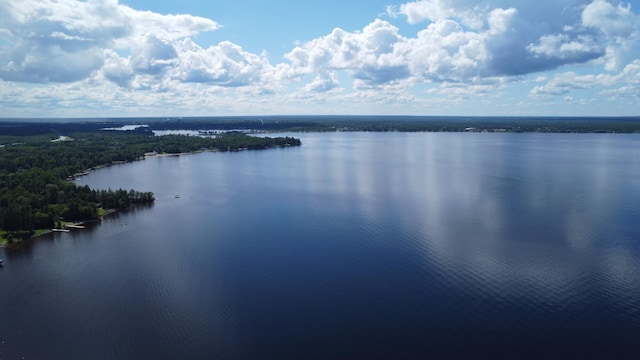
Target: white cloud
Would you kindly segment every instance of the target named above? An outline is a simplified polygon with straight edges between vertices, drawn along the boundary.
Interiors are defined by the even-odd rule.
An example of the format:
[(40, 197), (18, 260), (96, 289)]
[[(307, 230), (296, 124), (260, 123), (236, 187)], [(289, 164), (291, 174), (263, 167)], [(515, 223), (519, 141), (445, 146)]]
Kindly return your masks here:
[(488, 19), (489, 34), (495, 35), (496, 34), (501, 34), (507, 32), (510, 28), (512, 20), (517, 13), (517, 9), (511, 7), (506, 9), (498, 8), (494, 9), (489, 12)]
[(606, 49), (606, 70), (615, 70), (623, 67), (640, 56), (640, 17), (632, 12), (630, 5), (624, 6), (621, 3), (616, 6), (609, 2), (604, 0), (594, 0), (592, 3), (585, 7), (582, 13), (582, 25), (588, 28), (599, 30), (604, 36), (603, 45)]
[[(161, 42), (172, 41), (204, 31), (210, 31), (219, 28), (218, 24), (211, 20), (189, 15), (162, 15), (154, 13), (137, 11), (120, 4), (115, 0), (91, 0), (83, 2), (72, 0), (37, 0), (12, 1), (2, 0), (0, 4), (0, 32), (5, 42), (0, 48), (0, 78), (12, 81), (41, 83), (54, 82), (73, 82), (87, 78), (113, 58), (113, 54), (105, 50), (128, 49), (135, 52), (141, 44), (144, 50), (132, 62), (133, 66), (148, 72), (159, 71), (163, 61), (168, 60), (167, 54), (159, 56)], [(152, 58), (144, 58), (148, 54)]]
[(431, 24), (424, 30), (418, 33), (418, 37), (407, 40), (403, 47), (413, 75), (423, 80), (446, 81), (464, 81), (479, 76), (484, 69), (489, 58), (483, 35), (469, 31), (465, 31), (457, 22), (450, 20), (440, 20)]
[(481, 81), (479, 80), (470, 83), (448, 82), (443, 82), (438, 88), (434, 88), (428, 91), (430, 93), (454, 97), (483, 96), (493, 94), (505, 88), (505, 82), (501, 79), (485, 79)]
[[(564, 65), (586, 63), (616, 51), (610, 48), (620, 49), (626, 42), (618, 38), (609, 43), (596, 35), (589, 27), (585, 26), (583, 13), (591, 14), (593, 7), (607, 5), (612, 9), (609, 13), (621, 25), (610, 25), (614, 30), (606, 30), (617, 35), (631, 37), (632, 33), (627, 29), (637, 27), (629, 7), (614, 7), (603, 0), (596, 0), (592, 3), (582, 0), (561, 2), (549, 1), (529, 2), (515, 4), (509, 1), (423, 0), (406, 3), (386, 10), (391, 16), (405, 15), (408, 22), (414, 24), (427, 21), (426, 27), (413, 38), (397, 36), (393, 52), (388, 53), (387, 59), (393, 59), (396, 67), (384, 66), (366, 66), (367, 62), (360, 62), (360, 67), (347, 65), (343, 68), (353, 71), (355, 77), (366, 82), (383, 84), (395, 80), (413, 77), (425, 81), (473, 81), (477, 78), (492, 78), (498, 76), (515, 76), (555, 69)], [(314, 59), (309, 64), (323, 63), (323, 59), (335, 59), (332, 46), (315, 47), (317, 39), (302, 47), (321, 51), (314, 57), (309, 51), (305, 59)], [(588, 15), (589, 24), (604, 26)], [(298, 65), (294, 59), (300, 54), (291, 53), (294, 67)], [(357, 55), (349, 53), (351, 59), (360, 59)], [(363, 47), (355, 46), (354, 50), (362, 52)], [(341, 33), (341, 39), (352, 35)], [(409, 69), (408, 73), (394, 72)], [(358, 78), (358, 72), (364, 75)]]
[(310, 92), (325, 92), (333, 90), (339, 88), (339, 83), (335, 70), (323, 75), (318, 75), (312, 82), (308, 84), (304, 87), (305, 91)]
[(617, 74), (604, 73), (583, 75), (579, 75), (574, 72), (567, 72), (556, 75), (544, 85), (534, 87), (529, 94), (536, 96), (565, 95), (576, 90), (583, 90), (588, 89), (601, 88), (603, 94), (625, 96), (640, 97), (640, 60), (636, 60), (627, 66)]
[(614, 100), (620, 98), (631, 98), (637, 101), (640, 97), (640, 60), (637, 60), (626, 66), (621, 72), (619, 76), (620, 80), (615, 83), (615, 87), (611, 89), (604, 89), (601, 94), (610, 96)]
[(603, 51), (600, 46), (591, 36), (583, 35), (579, 35), (573, 39), (567, 34), (563, 33), (557, 34), (543, 35), (539, 40), (537, 44), (531, 44), (527, 46), (527, 50), (537, 56), (567, 60), (574, 59), (578, 62), (585, 56), (588, 58), (602, 55)]
[(185, 14), (171, 15), (164, 15), (147, 11), (137, 11), (125, 6), (120, 5), (121, 11), (131, 23), (132, 33), (134, 35), (151, 33), (158, 38), (169, 41), (176, 40), (196, 35), (203, 32), (213, 31), (218, 29), (222, 26), (212, 20), (200, 17)]
[(519, 75), (554, 69), (569, 64), (584, 63), (605, 57), (608, 71), (620, 68), (637, 58), (640, 53), (638, 16), (632, 12), (630, 5), (624, 5), (616, 0), (584, 0), (516, 2), (505, 0), (482, 0), (478, 1), (464, 0), (421, 0), (407, 3), (389, 10), (393, 16), (404, 15), (409, 23), (416, 24), (426, 21), (432, 24), (449, 20), (456, 23), (468, 34), (477, 34), (490, 59), (486, 62), (478, 61), (476, 71), (480, 76)]
[(172, 77), (186, 82), (205, 83), (222, 86), (241, 86), (260, 82), (272, 69), (266, 57), (243, 51), (241, 47), (230, 42), (226, 41), (205, 50), (188, 38), (176, 44), (179, 50), (179, 64), (173, 71)]
[[(6, 89), (10, 83), (14, 93), (1, 92), (8, 98), (16, 100), (20, 83), (47, 84), (49, 90), (19, 91), (27, 103), (79, 104), (84, 95), (87, 104), (112, 103), (137, 104), (148, 110), (156, 101), (179, 108), (189, 106), (218, 109), (254, 109), (251, 104), (272, 108), (275, 102), (311, 100), (316, 103), (331, 101), (337, 104), (434, 104), (437, 97), (464, 99), (474, 96), (485, 98), (507, 94), (503, 90), (515, 83), (533, 87), (519, 90), (537, 99), (559, 94), (580, 101), (574, 91), (595, 89), (611, 98), (637, 98), (639, 93), (640, 20), (629, 4), (616, 0), (547, 0), (514, 2), (510, 0), (422, 0), (387, 7), (387, 21), (376, 18), (356, 32), (335, 28), (324, 36), (300, 42), (284, 56), (285, 62), (272, 64), (265, 54), (249, 53), (240, 45), (227, 41), (205, 46), (196, 42), (198, 34), (222, 27), (213, 20), (191, 15), (168, 15), (136, 10), (112, 0), (28, 0), (20, 1), (0, 0), (0, 80)], [(103, 94), (83, 95), (82, 87), (100, 90)], [(62, 96), (64, 90), (76, 97)], [(404, 28), (399, 22), (413, 24)], [(550, 69), (562, 73), (549, 74)], [(413, 29), (411, 34), (400, 30)], [(530, 74), (537, 74), (522, 82)]]
[(599, 75), (601, 76), (587, 75), (581, 76), (573, 72), (568, 72), (557, 75), (546, 84), (542, 86), (536, 86), (531, 91), (531, 95), (564, 95), (574, 90), (590, 89), (605, 81), (605, 77), (609, 83), (612, 79), (610, 75)]
[(416, 24), (427, 20), (433, 22), (443, 19), (456, 19), (460, 21), (465, 25), (475, 29), (483, 28), (484, 20), (478, 15), (482, 13), (483, 4), (479, 2), (459, 0), (420, 0), (402, 4), (397, 11), (398, 13), (406, 16), (409, 24)]
[(134, 77), (133, 72), (129, 64), (129, 60), (120, 57), (117, 53), (112, 50), (105, 50), (105, 62), (102, 71), (103, 76), (108, 80), (122, 87), (129, 87)]
[(630, 5), (624, 6), (621, 3), (616, 6), (605, 0), (595, 0), (586, 7), (582, 13), (582, 21), (583, 25), (597, 28), (604, 32), (607, 36), (622, 37), (626, 37), (637, 31), (637, 21), (638, 17), (634, 15), (631, 11)]
[(150, 75), (163, 75), (167, 70), (176, 65), (178, 55), (173, 45), (166, 40), (162, 40), (154, 35), (147, 34), (138, 45), (132, 49), (132, 54), (129, 60), (130, 65), (135, 73)]
[(336, 29), (329, 35), (312, 40), (297, 47), (285, 56), (291, 63), (286, 69), (287, 73), (292, 75), (316, 74), (328, 71), (347, 71), (354, 79), (354, 87), (364, 88), (395, 84), (409, 84), (412, 80), (427, 81), (452, 81), (457, 82), (466, 81), (485, 76), (493, 77), (490, 68), (491, 55), (487, 48), (487, 41), (493, 35), (499, 35), (508, 29), (508, 25), (517, 10), (510, 9), (496, 9), (489, 13), (488, 27), (482, 32), (467, 30), (459, 23), (450, 19), (440, 19), (430, 24), (413, 38), (407, 38), (399, 34), (399, 29), (386, 21), (376, 20), (360, 31), (352, 32)]
[(338, 28), (334, 29), (329, 35), (309, 41), (295, 48), (284, 56), (292, 63), (290, 67), (285, 68), (286, 72), (292, 75), (299, 75), (321, 73), (328, 71), (347, 71), (356, 79), (370, 85), (384, 84), (405, 79), (410, 75), (408, 66), (401, 51), (400, 45), (406, 41), (399, 33), (398, 28), (385, 21), (377, 19), (358, 32), (347, 32)]

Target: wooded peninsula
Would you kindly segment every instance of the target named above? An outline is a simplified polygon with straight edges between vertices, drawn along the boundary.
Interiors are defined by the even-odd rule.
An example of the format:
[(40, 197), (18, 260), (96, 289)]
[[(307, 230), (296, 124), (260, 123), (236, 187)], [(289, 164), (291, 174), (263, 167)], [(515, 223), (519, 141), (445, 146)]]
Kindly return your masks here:
[(78, 186), (70, 180), (96, 168), (143, 159), (147, 156), (158, 154), (176, 154), (200, 151), (227, 151), (250, 150), (301, 145), (300, 140), (292, 137), (278, 137), (274, 138), (250, 136), (239, 132), (225, 132), (214, 136), (156, 135), (144, 128), (132, 131), (104, 131), (85, 124), (49, 126), (48, 131), (43, 130), (42, 124), (0, 123), (0, 243), (9, 243), (30, 237), (52, 228), (60, 228), (69, 223), (98, 220), (107, 212), (127, 209), (136, 204), (154, 202), (154, 193), (122, 189), (92, 189), (87, 186)]

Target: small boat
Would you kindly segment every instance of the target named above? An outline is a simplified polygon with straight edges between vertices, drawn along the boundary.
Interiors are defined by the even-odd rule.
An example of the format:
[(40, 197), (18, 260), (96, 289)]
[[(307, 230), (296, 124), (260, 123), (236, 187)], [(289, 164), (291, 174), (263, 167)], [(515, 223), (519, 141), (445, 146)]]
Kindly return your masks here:
[(0, 266), (2, 264), (3, 260), (4, 259), (0, 259)]

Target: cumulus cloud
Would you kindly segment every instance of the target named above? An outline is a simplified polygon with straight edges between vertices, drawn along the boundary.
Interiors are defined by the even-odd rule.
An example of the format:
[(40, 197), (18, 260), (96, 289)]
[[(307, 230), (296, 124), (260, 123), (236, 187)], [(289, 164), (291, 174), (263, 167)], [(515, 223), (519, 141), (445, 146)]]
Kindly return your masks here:
[(355, 78), (372, 85), (387, 83), (404, 79), (410, 75), (409, 67), (403, 56), (401, 46), (407, 40), (399, 34), (398, 28), (385, 21), (377, 19), (361, 31), (353, 32), (347, 32), (338, 28), (334, 29), (329, 35), (315, 39), (295, 48), (284, 56), (291, 62), (291, 66), (283, 69), (291, 74), (298, 75), (317, 73), (324, 73), (328, 71), (347, 71)]
[(464, 30), (458, 22), (446, 19), (436, 21), (420, 32), (416, 38), (409, 39), (404, 45), (405, 54), (413, 74), (421, 79), (437, 81), (462, 81), (474, 78), (480, 75), (489, 57), (483, 38), (480, 34)]
[(552, 34), (542, 36), (536, 44), (530, 44), (526, 49), (534, 55), (543, 56), (548, 58), (569, 59), (575, 57), (577, 62), (580, 59), (582, 54), (591, 54), (595, 57), (602, 55), (602, 50), (592, 37), (579, 35), (575, 38), (571, 38), (568, 34)]
[(316, 78), (310, 83), (306, 85), (304, 89), (308, 92), (315, 92), (319, 93), (326, 92), (339, 88), (339, 83), (336, 72), (331, 72), (326, 74), (316, 76)]
[(567, 72), (556, 75), (545, 84), (540, 86), (536, 86), (531, 90), (530, 94), (535, 96), (558, 95), (564, 95), (576, 90), (580, 90), (598, 88), (603, 88), (602, 94), (626, 96), (640, 97), (640, 60), (635, 60), (633, 63), (629, 64), (618, 73), (606, 73), (579, 75), (574, 72)]
[(608, 1), (602, 0), (596, 0), (584, 8), (582, 15), (582, 22), (585, 26), (594, 27), (599, 29), (608, 36), (617, 37), (627, 37), (638, 30), (637, 25), (638, 17), (632, 13), (630, 5), (625, 6), (621, 4), (614, 5)]
[[(505, 86), (503, 78), (516, 78), (523, 75), (557, 69), (567, 65), (605, 63), (605, 70), (625, 69), (622, 73), (628, 73), (640, 55), (640, 19), (632, 10), (630, 5), (614, 0), (584, 0), (521, 2), (515, 3), (505, 0), (419, 0), (386, 9), (392, 19), (404, 15), (410, 24), (425, 24), (415, 37), (396, 36), (392, 50), (386, 53), (387, 59), (393, 58), (393, 63), (398, 65), (398, 76), (392, 76), (394, 67), (366, 67), (369, 63), (361, 61), (343, 66), (366, 85), (388, 83), (402, 79), (440, 83), (440, 92), (474, 93), (478, 94)], [(536, 87), (531, 91), (531, 95), (554, 94), (566, 94), (573, 90), (590, 89), (596, 86), (612, 87), (617, 82), (625, 83), (618, 92), (629, 95), (636, 84), (626, 76), (607, 73), (582, 76), (569, 72), (555, 77), (545, 85)], [(308, 57), (296, 53), (297, 58), (310, 58), (312, 51), (318, 49), (317, 39), (296, 50), (306, 50)], [(333, 59), (330, 46), (323, 46), (325, 50), (314, 64), (327, 64), (326, 59)], [(356, 75), (366, 69), (369, 76), (360, 78)], [(363, 29), (358, 35), (364, 35), (367, 29)], [(349, 58), (358, 58), (357, 54)]]
[(531, 91), (531, 95), (563, 95), (567, 94), (571, 91), (576, 90), (588, 89), (606, 83), (611, 83), (614, 78), (610, 75), (605, 74), (595, 75), (585, 75), (581, 76), (573, 72), (567, 72), (556, 76), (546, 84), (543, 86), (536, 86)]
[[(466, 58), (474, 63), (473, 70), (477, 76), (510, 76), (550, 70), (569, 64), (584, 63), (607, 56), (610, 69), (622, 66), (635, 58), (637, 53), (629, 56), (629, 52), (638, 48), (638, 18), (628, 6), (605, 0), (582, 0), (522, 2), (515, 3), (505, 0), (455, 0), (451, 1), (437, 0), (421, 0), (404, 4), (392, 10), (394, 16), (404, 15), (409, 23), (416, 24), (427, 21), (429, 26), (447, 21), (457, 24), (456, 34), (460, 37), (473, 38), (483, 49), (485, 58)], [(456, 68), (452, 62), (444, 62), (444, 69)]]
[(122, 87), (129, 87), (134, 77), (133, 72), (129, 64), (129, 59), (121, 58), (114, 50), (105, 50), (105, 62), (102, 71), (103, 76), (108, 80)]
[(188, 38), (176, 44), (179, 50), (179, 64), (174, 70), (173, 77), (186, 82), (205, 83), (222, 86), (241, 86), (260, 81), (269, 71), (271, 67), (266, 57), (247, 52), (237, 45), (227, 41), (222, 42), (205, 50)]
[(142, 40), (139, 45), (135, 47), (129, 60), (132, 70), (136, 73), (156, 76), (161, 75), (176, 64), (178, 55), (176, 50), (170, 42), (161, 39), (148, 33)]
[(516, 76), (555, 69), (568, 64), (580, 64), (603, 58), (608, 54), (620, 61), (619, 51), (633, 48), (628, 44), (635, 43), (637, 19), (628, 6), (614, 5), (604, 0), (587, 1), (583, 0), (527, 2), (514, 3), (506, 0), (481, 1), (461, 0), (420, 0), (388, 8), (387, 12), (394, 18), (403, 14), (411, 24), (425, 23), (425, 27), (414, 37), (401, 36), (398, 28), (386, 21), (376, 20), (360, 31), (350, 32), (335, 28), (329, 35), (305, 42), (284, 56), (290, 61), (288, 72), (291, 76), (314, 73), (322, 73), (328, 70), (349, 72), (358, 84), (366, 86), (386, 85), (410, 79), (429, 82), (473, 82), (480, 78), (486, 79)]
[(597, 30), (603, 35), (603, 46), (606, 50), (606, 66), (607, 70), (613, 70), (621, 68), (627, 64), (640, 56), (640, 17), (632, 12), (630, 5), (624, 6), (620, 4), (615, 5), (609, 2), (602, 0), (596, 0), (584, 8), (582, 15), (582, 25), (588, 28)]
[[(530, 74), (539, 73), (530, 92), (531, 96), (568, 95), (574, 91), (604, 87), (601, 93), (613, 97), (637, 97), (639, 92), (640, 19), (632, 7), (621, 0), (547, 0), (515, 2), (511, 0), (419, 0), (388, 7), (387, 14), (354, 31), (336, 28), (319, 37), (300, 42), (284, 55), (285, 62), (271, 65), (266, 54), (252, 53), (229, 41), (204, 45), (196, 43), (196, 35), (218, 29), (221, 25), (210, 19), (185, 14), (167, 15), (133, 9), (114, 0), (0, 0), (0, 80), (4, 84), (21, 82), (95, 85), (137, 95), (118, 99), (122, 101), (177, 101), (169, 94), (184, 93), (197, 100), (217, 96), (240, 97), (288, 96), (282, 93), (297, 87), (295, 96), (347, 102), (418, 102), (416, 87), (426, 96), (487, 96)], [(567, 71), (574, 63), (598, 69), (599, 74), (589, 75)], [(138, 97), (145, 92), (151, 93), (148, 98)]]
[(131, 22), (132, 31), (133, 35), (151, 33), (157, 37), (167, 41), (176, 40), (196, 35), (200, 33), (219, 29), (222, 26), (212, 20), (196, 16), (185, 14), (171, 15), (164, 15), (147, 11), (138, 11), (125, 6), (119, 6), (124, 16)]
[(416, 24), (427, 20), (433, 22), (443, 19), (456, 19), (473, 28), (477, 29), (483, 27), (483, 19), (478, 15), (485, 11), (482, 9), (486, 7), (482, 2), (458, 0), (424, 0), (420, 1), (414, 1), (400, 5), (395, 13), (405, 15), (410, 24)]
[[(27, 82), (75, 82), (86, 78), (106, 64), (109, 68), (105, 77), (114, 78), (113, 53), (107, 50), (120, 49), (136, 50), (141, 41), (145, 50), (130, 62), (134, 67), (147, 72), (160, 71), (168, 54), (159, 54), (161, 43), (219, 28), (218, 24), (211, 20), (189, 15), (162, 15), (149, 12), (136, 11), (113, 0), (91, 0), (83, 2), (72, 0), (44, 0), (4, 1), (0, 2), (0, 35), (5, 42), (0, 47), (0, 78), (5, 80)], [(152, 39), (148, 34), (154, 34)]]

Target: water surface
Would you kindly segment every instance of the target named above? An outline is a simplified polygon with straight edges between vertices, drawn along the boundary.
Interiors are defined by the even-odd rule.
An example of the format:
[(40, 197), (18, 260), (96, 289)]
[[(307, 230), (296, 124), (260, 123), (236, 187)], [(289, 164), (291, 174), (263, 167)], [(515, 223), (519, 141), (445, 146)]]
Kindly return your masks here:
[(526, 356), (637, 355), (640, 324), (640, 138), (636, 135), (570, 134), (379, 133), (299, 134), (303, 147), (231, 153), (209, 153), (157, 158), (101, 169), (77, 181), (95, 188), (133, 188), (156, 193), (156, 204), (116, 215), (86, 230), (46, 236), (15, 251), (1, 250), (6, 263), (0, 270), (0, 358), (115, 358), (375, 358), (512, 355)]

